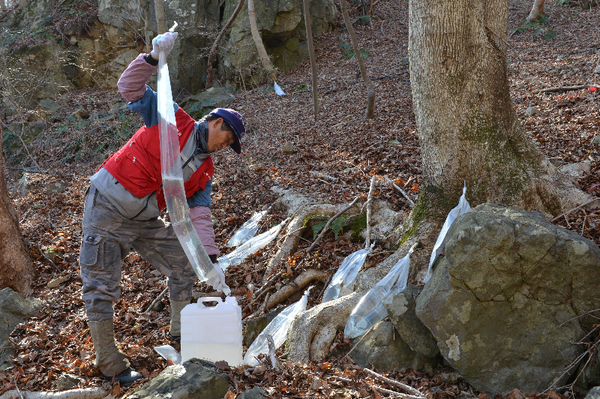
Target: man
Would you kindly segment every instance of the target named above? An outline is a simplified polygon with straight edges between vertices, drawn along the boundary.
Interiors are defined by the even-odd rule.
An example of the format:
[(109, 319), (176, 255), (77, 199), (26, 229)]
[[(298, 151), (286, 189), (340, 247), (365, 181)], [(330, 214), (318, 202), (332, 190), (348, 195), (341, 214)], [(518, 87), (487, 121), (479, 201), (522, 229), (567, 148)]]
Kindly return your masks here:
[[(153, 39), (153, 51), (149, 54), (140, 54), (123, 73), (118, 83), (121, 94), (129, 103), (129, 107), (141, 115), (145, 123), (121, 149), (107, 159), (95, 174), (90, 178), (91, 184), (86, 196), (83, 223), (83, 239), (80, 254), (82, 293), (96, 354), (96, 366), (104, 377), (113, 379), (127, 386), (142, 376), (131, 368), (128, 359), (116, 346), (113, 328), (113, 304), (120, 296), (121, 260), (133, 249), (168, 277), (171, 318), (170, 332), (172, 341), (180, 340), (180, 312), (192, 299), (192, 289), (196, 276), (172, 228), (159, 217), (165, 206), (161, 185), (160, 144), (158, 126), (157, 94), (145, 83), (157, 69), (159, 51), (169, 54), (173, 47), (177, 32), (168, 32)], [(245, 130), (241, 115), (232, 109), (215, 109), (206, 118), (196, 121), (173, 103), (179, 137), (185, 190), (192, 220), (218, 275), (206, 282), (220, 292), (226, 285), (222, 270), (216, 262), (219, 251), (215, 244), (210, 209), (210, 195), (214, 170), (210, 153), (230, 146), (236, 153), (241, 153), (241, 138)]]

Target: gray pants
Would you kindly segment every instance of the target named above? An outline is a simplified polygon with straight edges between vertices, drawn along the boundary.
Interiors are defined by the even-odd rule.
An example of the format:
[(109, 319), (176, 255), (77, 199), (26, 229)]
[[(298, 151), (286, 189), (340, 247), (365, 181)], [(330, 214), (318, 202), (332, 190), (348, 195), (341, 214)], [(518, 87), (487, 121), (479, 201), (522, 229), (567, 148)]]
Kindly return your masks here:
[(128, 254), (132, 248), (168, 278), (168, 286), (171, 299), (177, 301), (188, 301), (192, 299), (192, 289), (196, 276), (171, 226), (159, 218), (147, 221), (132, 221), (122, 217), (116, 209), (92, 184), (85, 198), (85, 206), (83, 222), (83, 237), (79, 259), (82, 282), (82, 296), (89, 321), (99, 322), (113, 319), (113, 303), (119, 299), (121, 292), (119, 285), (121, 277), (121, 262)]

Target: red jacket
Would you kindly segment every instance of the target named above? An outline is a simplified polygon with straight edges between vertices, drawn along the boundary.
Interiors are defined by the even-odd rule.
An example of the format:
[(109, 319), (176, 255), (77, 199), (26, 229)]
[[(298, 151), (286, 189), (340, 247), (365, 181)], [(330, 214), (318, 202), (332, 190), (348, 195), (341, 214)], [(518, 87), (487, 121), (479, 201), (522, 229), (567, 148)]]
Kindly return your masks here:
[[(158, 125), (150, 127), (141, 127), (121, 149), (107, 159), (103, 166), (123, 187), (137, 197), (142, 198), (157, 190), (157, 197), (159, 209), (166, 207), (161, 187), (162, 183), (160, 157), (160, 145)], [(209, 155), (184, 184), (186, 197), (190, 197), (199, 189), (204, 189), (206, 184), (214, 176), (214, 167), (212, 159)], [(195, 120), (188, 115), (183, 109), (179, 108), (175, 115), (178, 129), (180, 149), (182, 149), (191, 137), (194, 130)]]

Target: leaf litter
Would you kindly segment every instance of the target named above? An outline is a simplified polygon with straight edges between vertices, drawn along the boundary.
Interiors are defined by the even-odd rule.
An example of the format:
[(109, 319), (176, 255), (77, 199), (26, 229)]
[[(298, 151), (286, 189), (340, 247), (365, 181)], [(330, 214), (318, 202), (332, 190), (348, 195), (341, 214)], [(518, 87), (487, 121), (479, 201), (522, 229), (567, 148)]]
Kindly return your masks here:
[[(388, 177), (415, 198), (420, 190), (421, 161), (410, 90), (408, 56), (408, 2), (381, 1), (373, 3), (372, 17), (355, 26), (367, 68), (376, 90), (375, 119), (365, 121), (366, 93), (355, 59), (349, 58), (342, 45), (351, 41), (339, 18), (337, 29), (316, 38), (320, 113), (314, 117), (309, 61), (277, 79), (286, 96), (278, 96), (265, 85), (237, 94), (231, 106), (243, 113), (248, 129), (241, 157), (228, 150), (214, 156), (216, 170), (212, 205), (217, 243), (224, 254), (231, 250), (225, 246), (234, 231), (258, 210), (267, 209), (277, 198), (272, 186), (305, 194), (316, 202), (345, 203), (368, 193), (371, 176)], [(5, 152), (7, 182), (20, 216), (20, 225), (39, 274), (33, 294), (46, 304), (39, 314), (20, 324), (9, 337), (16, 350), (13, 366), (0, 375), (0, 393), (10, 389), (26, 391), (56, 390), (59, 378), (66, 373), (81, 378), (78, 388), (104, 386), (116, 397), (126, 397), (132, 389), (115, 387), (100, 378), (92, 363), (95, 356), (86, 319), (77, 264), (84, 197), (89, 177), (108, 155), (123, 144), (142, 121), (126, 110), (116, 90), (82, 89), (62, 95), (63, 116), (48, 122), (48, 126), (30, 145), (30, 153), (47, 173), (28, 173), (27, 194), (19, 195), (21, 173), (33, 163), (22, 154)], [(589, 162), (591, 168), (577, 179), (580, 188), (597, 198), (600, 193), (599, 142), (595, 142), (600, 124), (599, 75), (595, 71), (600, 62), (600, 42), (597, 34), (600, 6), (586, 10), (547, 3), (548, 22), (535, 27), (523, 26), (531, 2), (516, 0), (510, 4), (509, 28), (516, 31), (508, 40), (508, 72), (512, 98), (519, 119), (540, 149), (556, 165)], [(348, 355), (352, 344), (339, 332), (328, 359), (304, 364), (289, 363), (280, 349), (282, 371), (275, 372), (266, 362), (253, 369), (227, 368), (232, 384), (227, 398), (259, 385), (275, 398), (308, 397), (386, 397), (378, 388), (396, 389), (358, 367)], [(164, 296), (149, 309), (167, 285), (164, 277), (133, 251), (123, 260), (122, 296), (115, 306), (115, 339), (144, 377), (134, 388), (157, 376), (168, 364), (151, 348), (168, 343), (168, 297)], [(329, 232), (309, 258), (302, 255), (313, 235), (307, 235), (295, 253), (272, 272), (278, 288), (310, 268), (333, 274), (344, 258), (364, 245)], [(430, 399), (463, 398), (487, 399), (451, 370), (408, 370), (382, 374), (418, 389)], [(262, 300), (252, 303), (253, 295), (263, 284), (266, 265), (276, 250), (276, 242), (226, 271), (227, 281), (240, 303), (246, 317), (260, 308)], [(597, 202), (560, 217), (554, 222), (600, 244), (600, 206)], [(391, 187), (381, 189), (376, 196), (389, 202), (394, 210), (408, 215), (410, 209), (403, 198)], [(540, 396), (514, 390), (505, 399), (558, 399), (565, 396), (551, 390)], [(281, 211), (269, 210), (258, 233), (286, 219)], [(367, 267), (375, 266), (392, 252), (377, 246), (367, 260)], [(84, 104), (92, 119), (68, 122), (67, 116)], [(325, 284), (320, 282), (309, 300), (309, 307), (316, 304)], [(540, 90), (588, 85), (582, 89), (550, 92)], [(50, 183), (61, 183), (63, 191), (47, 192)], [(196, 282), (195, 292), (210, 292), (208, 285)], [(552, 30), (557, 36), (547, 41), (539, 31)], [(362, 16), (361, 7), (352, 6), (353, 20)], [(282, 151), (287, 142), (295, 149), (291, 154)], [(50, 281), (60, 281), (55, 289), (48, 286)]]

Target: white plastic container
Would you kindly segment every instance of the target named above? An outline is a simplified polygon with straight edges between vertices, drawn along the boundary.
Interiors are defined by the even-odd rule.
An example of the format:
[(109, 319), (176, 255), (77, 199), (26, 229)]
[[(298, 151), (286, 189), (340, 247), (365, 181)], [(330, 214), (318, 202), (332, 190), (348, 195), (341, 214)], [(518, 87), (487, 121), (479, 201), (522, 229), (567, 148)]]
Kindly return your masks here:
[[(197, 303), (188, 304), (181, 312), (181, 348), (182, 362), (195, 358), (204, 359), (214, 362), (224, 360), (233, 368), (242, 364), (242, 323), (241, 310), (235, 297), (231, 296), (226, 298), (224, 303), (220, 297), (213, 297), (199, 298)], [(217, 302), (217, 306), (207, 306), (206, 302)]]

